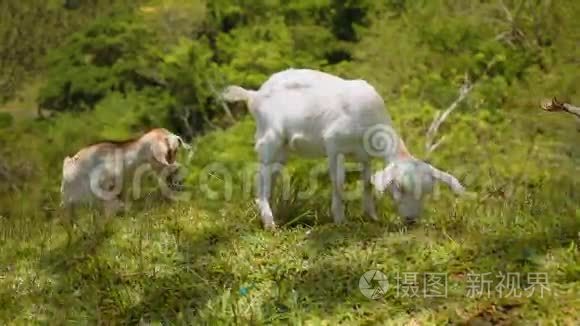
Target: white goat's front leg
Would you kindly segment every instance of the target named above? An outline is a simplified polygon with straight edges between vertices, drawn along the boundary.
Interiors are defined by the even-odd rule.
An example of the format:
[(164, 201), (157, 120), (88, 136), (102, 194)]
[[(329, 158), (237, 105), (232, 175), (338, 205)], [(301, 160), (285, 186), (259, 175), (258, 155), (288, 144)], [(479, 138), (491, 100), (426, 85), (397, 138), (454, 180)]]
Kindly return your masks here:
[(375, 208), (375, 205), (372, 190), (372, 185), (371, 180), (372, 174), (371, 165), (369, 161), (362, 161), (362, 171), (363, 193), (363, 209), (366, 215), (375, 221), (378, 220)]
[(343, 157), (338, 153), (331, 151), (330, 150), (328, 155), (329, 163), (329, 173), (331, 178), (333, 191), (332, 192), (332, 199), (331, 208), (333, 216), (335, 223), (339, 224), (344, 222), (344, 207), (342, 195), (345, 176)]
[(116, 198), (109, 200), (103, 202), (103, 212), (105, 216), (107, 218), (115, 216), (116, 214), (124, 208), (124, 205), (122, 201)]

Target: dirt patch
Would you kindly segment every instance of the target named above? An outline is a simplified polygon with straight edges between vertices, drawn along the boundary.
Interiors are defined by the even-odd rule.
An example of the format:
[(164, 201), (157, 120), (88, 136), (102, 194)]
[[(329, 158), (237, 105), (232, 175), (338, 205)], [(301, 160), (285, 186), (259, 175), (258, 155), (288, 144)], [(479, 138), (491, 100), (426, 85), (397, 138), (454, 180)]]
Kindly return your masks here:
[(514, 325), (518, 324), (519, 316), (516, 310), (523, 304), (518, 302), (512, 302), (499, 305), (492, 304), (484, 307), (474, 315), (458, 325), (473, 326), (502, 325)]

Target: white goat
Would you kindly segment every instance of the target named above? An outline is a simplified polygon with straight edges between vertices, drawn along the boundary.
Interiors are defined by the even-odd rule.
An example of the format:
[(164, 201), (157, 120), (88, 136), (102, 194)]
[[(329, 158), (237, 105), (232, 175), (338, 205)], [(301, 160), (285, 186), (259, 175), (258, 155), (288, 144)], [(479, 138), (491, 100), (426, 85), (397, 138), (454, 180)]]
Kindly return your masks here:
[(66, 157), (63, 162), (63, 171), (61, 187), (62, 206), (67, 210), (68, 219), (71, 224), (75, 207), (81, 204), (102, 204), (106, 216), (115, 214), (123, 205), (121, 197), (125, 181), (129, 179), (139, 167), (149, 164), (158, 175), (170, 178), (179, 170), (179, 164), (175, 161), (177, 150), (181, 146), (187, 149), (190, 147), (178, 136), (165, 129), (159, 128), (150, 131), (136, 139), (124, 141), (106, 141), (91, 145), (82, 149), (72, 157)]
[(410, 189), (402, 179), (409, 174), (402, 171), (409, 171), (411, 176), (418, 176), (429, 187), (428, 176), (449, 183), (456, 192), (462, 192), (463, 188), (455, 178), (415, 159), (407, 150), (404, 144), (391, 127), (391, 121), (381, 97), (372, 86), (363, 80), (347, 80), (322, 72), (306, 69), (290, 69), (272, 75), (257, 91), (247, 90), (237, 86), (230, 86), (221, 94), (226, 102), (244, 101), (256, 122), (255, 146), (260, 162), (257, 202), (265, 228), (275, 228), (275, 223), (269, 200), (271, 195), (275, 172), (286, 163), (288, 150), (303, 156), (318, 157), (327, 156), (333, 188), (331, 210), (336, 224), (344, 221), (344, 207), (342, 195), (344, 180), (344, 168), (340, 155), (352, 155), (362, 164), (363, 194), (363, 206), (365, 213), (373, 219), (377, 219), (372, 192), (371, 156), (379, 156), (391, 165), (374, 177), (374, 185), (381, 192), (390, 186), (400, 211), (405, 217), (415, 217), (420, 210), (422, 195), (430, 190), (426, 187), (414, 201), (407, 194)]

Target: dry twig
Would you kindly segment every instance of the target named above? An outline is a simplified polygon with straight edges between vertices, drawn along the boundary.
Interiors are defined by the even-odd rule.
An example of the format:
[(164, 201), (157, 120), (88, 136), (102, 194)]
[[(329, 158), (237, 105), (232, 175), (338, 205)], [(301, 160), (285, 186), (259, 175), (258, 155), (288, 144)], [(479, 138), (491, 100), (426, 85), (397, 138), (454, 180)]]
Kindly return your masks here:
[(576, 117), (580, 118), (580, 107), (573, 106), (572, 104), (567, 103), (558, 101), (555, 96), (551, 101), (545, 101), (541, 106), (542, 109), (549, 112), (559, 112), (563, 111), (576, 116)]

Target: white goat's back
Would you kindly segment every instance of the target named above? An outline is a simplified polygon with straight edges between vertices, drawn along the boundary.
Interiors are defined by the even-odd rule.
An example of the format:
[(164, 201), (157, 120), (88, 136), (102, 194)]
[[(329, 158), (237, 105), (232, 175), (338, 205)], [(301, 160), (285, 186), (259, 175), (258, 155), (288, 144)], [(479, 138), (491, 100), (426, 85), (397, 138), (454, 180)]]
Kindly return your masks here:
[(263, 84), (259, 91), (253, 94), (251, 111), (256, 118), (258, 126), (257, 138), (262, 137), (264, 133), (272, 131), (284, 138), (291, 148), (305, 156), (321, 156), (325, 154), (325, 141), (332, 140), (337, 144), (339, 152), (347, 153), (362, 152), (361, 143), (363, 134), (368, 128), (378, 124), (392, 124), (382, 99), (373, 87), (363, 80), (346, 80), (322, 72), (304, 69), (292, 69), (275, 74)]
[(344, 82), (345, 80), (341, 78), (324, 72), (307, 69), (288, 69), (283, 71), (273, 74), (267, 81), (263, 83), (259, 90), (262, 95), (266, 95), (277, 90), (286, 89), (299, 89), (314, 86), (340, 84)]

